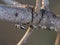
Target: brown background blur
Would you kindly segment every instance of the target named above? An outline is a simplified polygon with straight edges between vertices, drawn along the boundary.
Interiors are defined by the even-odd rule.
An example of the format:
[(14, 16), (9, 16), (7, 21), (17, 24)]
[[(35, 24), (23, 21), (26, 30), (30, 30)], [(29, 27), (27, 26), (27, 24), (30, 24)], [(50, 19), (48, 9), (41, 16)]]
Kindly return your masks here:
[[(26, 30), (20, 30), (15, 27), (13, 23), (5, 22), (7, 21), (1, 21), (0, 19), (0, 45), (16, 45), (23, 35), (24, 35), (25, 31)], [(54, 45), (54, 43), (56, 36), (56, 32), (52, 31), (42, 30), (38, 29), (40, 30), (34, 30), (32, 34), (28, 39), (27, 43), (24, 45)], [(59, 7), (60, 3), (60, 0), (50, 0), (50, 8), (54, 13), (59, 15), (60, 13), (60, 5)], [(21, 2), (20, 3), (26, 4), (27, 3), (28, 4), (35, 5), (35, 0), (16, 0)], [(0, 1), (0, 3), (4, 3), (2, 2)]]

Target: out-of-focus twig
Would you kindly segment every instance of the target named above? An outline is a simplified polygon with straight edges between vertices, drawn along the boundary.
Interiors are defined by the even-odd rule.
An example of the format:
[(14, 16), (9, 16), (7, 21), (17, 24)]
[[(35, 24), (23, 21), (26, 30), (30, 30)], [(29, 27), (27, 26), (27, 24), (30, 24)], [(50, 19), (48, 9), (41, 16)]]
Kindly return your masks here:
[(44, 9), (49, 10), (49, 0), (42, 0), (42, 4), (41, 9)]
[(41, 9), (45, 9), (49, 10), (49, 0), (36, 0), (35, 12), (37, 12), (37, 14), (40, 10)]
[(26, 32), (22, 38), (17, 44), (18, 45), (23, 45), (25, 42), (26, 44), (26, 42), (32, 31), (30, 26), (29, 26)]
[(57, 36), (55, 42), (55, 44), (53, 45), (60, 45), (60, 33), (58, 32), (57, 31)]
[(12, 0), (0, 0), (2, 1), (8, 5), (11, 5), (17, 7), (24, 7), (25, 9), (25, 5), (23, 5), (16, 1)]
[(42, 0), (42, 4), (41, 9), (44, 9), (45, 5), (44, 7), (44, 0)]
[(39, 13), (38, 12), (40, 11), (41, 5), (41, 0), (36, 0), (35, 12)]
[(34, 8), (34, 6), (26, 4), (22, 4), (14, 0), (0, 0), (9, 5), (11, 5), (15, 7), (20, 7), (25, 8), (29, 6), (29, 7)]
[(14, 0), (0, 0), (3, 2), (9, 5), (13, 5), (20, 4), (20, 3)]

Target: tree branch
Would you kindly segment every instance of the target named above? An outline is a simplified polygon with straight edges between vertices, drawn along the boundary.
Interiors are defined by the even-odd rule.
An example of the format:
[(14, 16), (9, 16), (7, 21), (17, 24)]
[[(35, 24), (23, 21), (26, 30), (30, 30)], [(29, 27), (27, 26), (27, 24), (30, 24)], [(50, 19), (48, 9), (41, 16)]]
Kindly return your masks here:
[(23, 5), (18, 2), (14, 0), (0, 0), (3, 2), (9, 5), (16, 6), (26, 7), (24, 6), (26, 5)]
[[(37, 13), (36, 13), (32, 10), (32, 8), (28, 8), (27, 6), (26, 8), (22, 8), (20, 7), (20, 8), (17, 8), (18, 7), (4, 6), (4, 5), (0, 5), (0, 19), (2, 19), (2, 20), (6, 20), (11, 22), (15, 22), (15, 23), (28, 23), (29, 22), (30, 23), (33, 18), (33, 25), (37, 24), (36, 25), (39, 25), (37, 23), (40, 21), (40, 23), (39, 23), (41, 27), (43, 27), (46, 26), (47, 28), (55, 29), (56, 32), (58, 30), (60, 29), (60, 25), (59, 25), (60, 24), (59, 22), (60, 22), (60, 17), (56, 16), (53, 12), (50, 11), (50, 10), (48, 11), (48, 10), (44, 10), (44, 12), (43, 12), (43, 17), (41, 16), (41, 10), (40, 13), (37, 15)], [(33, 15), (34, 17), (31, 16)], [(44, 12), (46, 12), (45, 14)], [(42, 20), (40, 21), (40, 19)], [(32, 13), (34, 13), (32, 14)], [(43, 22), (45, 22), (43, 23)], [(43, 10), (42, 11), (43, 11)], [(37, 16), (36, 15), (37, 15)], [(58, 20), (59, 19), (59, 20)]]
[(12, 0), (0, 0), (7, 4), (12, 5), (19, 4), (21, 3), (16, 2), (18, 1)]
[(53, 45), (60, 45), (60, 32), (58, 32), (57, 35), (55, 42), (55, 44)]
[[(40, 4), (39, 6), (40, 2), (39, 4), (39, 1), (36, 2), (38, 2), (36, 5), (35, 10), (36, 9), (39, 9), (38, 11), (35, 11), (40, 13), (36, 13), (31, 9), (33, 8), (24, 7), (26, 8), (21, 7), (17, 7), (9, 6), (0, 5), (0, 19), (2, 20), (6, 20), (12, 22), (21, 24), (22, 23), (27, 24), (25, 23), (30, 23), (31, 25), (31, 21), (32, 21), (32, 25), (36, 25), (36, 27), (39, 26), (42, 28), (44, 28), (56, 31), (60, 31), (60, 16), (56, 16), (53, 12), (49, 10), (48, 3), (42, 3), (42, 7), (45, 9), (41, 9), (39, 8)], [(16, 45), (18, 45), (22, 43), (24, 39), (25, 41), (25, 39), (24, 37), (21, 42)], [(39, 5), (38, 7), (37, 5), (38, 4)], [(46, 0), (43, 1), (45, 2)], [(43, 6), (43, 4), (44, 4), (44, 5)], [(42, 16), (41, 17), (41, 15), (42, 15)], [(33, 19), (33, 22), (32, 20)], [(29, 27), (29, 29), (30, 29), (30, 28)], [(28, 32), (29, 32), (29, 31), (28, 30)], [(27, 34), (26, 33), (26, 35), (27, 35)]]
[(23, 45), (25, 42), (26, 44), (26, 42), (28, 38), (32, 32), (31, 27), (28, 27), (28, 28), (26, 32), (22, 38), (17, 44), (18, 45)]
[(23, 8), (30, 7), (34, 8), (34, 6), (26, 4), (22, 4), (14, 0), (0, 0), (9, 5), (11, 5), (15, 7), (22, 7)]
[(5, 20), (12, 22), (18, 23), (22, 22), (23, 24), (25, 22), (26, 23), (31, 21), (32, 15), (32, 9), (30, 8), (20, 8), (9, 6), (0, 5), (0, 19)]
[(42, 0), (42, 4), (41, 9), (44, 9), (49, 10), (49, 0)]
[(41, 8), (41, 0), (36, 0), (35, 12), (39, 13), (39, 12)]

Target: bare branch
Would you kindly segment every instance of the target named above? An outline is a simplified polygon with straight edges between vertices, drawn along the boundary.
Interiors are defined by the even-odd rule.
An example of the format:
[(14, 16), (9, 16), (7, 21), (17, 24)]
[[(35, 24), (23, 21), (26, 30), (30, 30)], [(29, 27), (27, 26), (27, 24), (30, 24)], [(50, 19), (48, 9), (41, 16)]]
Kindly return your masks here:
[(42, 0), (42, 5), (41, 9), (44, 9), (49, 10), (49, 0)]
[(30, 8), (20, 8), (8, 6), (0, 5), (0, 19), (6, 20), (11, 22), (20, 23), (20, 22), (25, 23), (30, 22), (32, 17), (32, 9)]
[(26, 4), (22, 4), (14, 0), (0, 0), (9, 5), (11, 5), (15, 7), (20, 7), (25, 8), (29, 6), (30, 7), (34, 8), (34, 6)]
[[(1, 20), (6, 20), (12, 22), (21, 24), (22, 23), (26, 24), (26, 23), (31, 23), (31, 21), (32, 21), (32, 25), (40, 26), (41, 28), (46, 28), (47, 29), (53, 30), (54, 29), (54, 31), (58, 32), (57, 31), (60, 31), (60, 16), (57, 16), (54, 14), (49, 10), (49, 7), (48, 7), (49, 6), (49, 1), (48, 0), (42, 0), (42, 7), (40, 5), (41, 0), (36, 0), (36, 7), (35, 7), (35, 12), (32, 10), (32, 8), (25, 7), (23, 8), (23, 6), (22, 7), (19, 7), (18, 8), (16, 6), (15, 7), (14, 6), (11, 6), (9, 5), (9, 6), (0, 5), (0, 18)], [(20, 45), (24, 43), (24, 41), (27, 41), (25, 39), (27, 39), (29, 36), (31, 32), (30, 31), (32, 31), (30, 30), (30, 27), (28, 29), (26, 33), (23, 38), (21, 39), (21, 41), (19, 41), (17, 45)], [(16, 3), (18, 3), (18, 5), (20, 5), (21, 6), (20, 3), (16, 2), (13, 1), (13, 3), (11, 2), (11, 0), (9, 2), (11, 2), (10, 4), (12, 4), (15, 5)], [(57, 37), (58, 39), (56, 39), (58, 41), (59, 40), (59, 35)], [(55, 43), (55, 45), (57, 44), (58, 45), (58, 42)], [(41, 11), (40, 11), (40, 7), (41, 7)], [(7, 0), (5, 0), (7, 2)], [(9, 3), (7, 3), (8, 5)], [(45, 11), (44, 9), (46, 9)], [(37, 12), (37, 13), (34, 13)], [(42, 13), (42, 16), (41, 16)], [(33, 20), (33, 21), (32, 20)]]
[[(30, 23), (32, 20), (33, 19), (33, 22), (32, 23), (33, 23), (33, 25), (39, 25), (40, 24), (41, 27), (45, 27), (46, 26), (47, 28), (54, 29), (55, 31), (58, 31), (60, 29), (60, 17), (57, 16), (50, 11), (47, 10), (44, 10), (44, 12), (43, 12), (43, 18), (39, 12), (39, 14), (33, 13), (33, 11), (32, 8), (17, 8), (18, 7), (4, 6), (4, 5), (0, 5), (0, 18), (1, 20), (6, 20), (11, 22), (19, 23), (20, 24), (20, 23)], [(32, 15), (35, 17), (32, 17)], [(44, 12), (46, 12), (45, 14)], [(39, 24), (38, 23), (39, 22)], [(43, 10), (42, 11), (43, 11)], [(41, 11), (40, 11), (41, 12)], [(33, 13), (33, 14), (32, 13)]]
[(55, 44), (53, 45), (60, 45), (60, 32), (57, 32), (57, 36), (55, 42)]
[(12, 0), (0, 0), (9, 5), (11, 5), (17, 7), (24, 7), (24, 9), (26, 5), (23, 5), (16, 1)]
[(39, 13), (38, 12), (40, 11), (41, 7), (41, 0), (36, 0), (35, 12)]
[(0, 0), (7, 4), (12, 5), (14, 5), (18, 3), (19, 2), (17, 2), (13, 0)]
[(26, 42), (28, 38), (32, 32), (31, 28), (29, 26), (26, 32), (22, 38), (17, 44), (18, 45), (23, 45), (25, 42), (26, 44)]

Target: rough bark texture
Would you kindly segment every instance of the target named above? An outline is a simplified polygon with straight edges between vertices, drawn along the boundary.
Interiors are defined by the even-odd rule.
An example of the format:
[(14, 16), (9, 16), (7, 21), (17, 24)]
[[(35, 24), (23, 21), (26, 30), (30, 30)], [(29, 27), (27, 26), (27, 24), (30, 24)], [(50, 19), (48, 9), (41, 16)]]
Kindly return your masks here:
[(39, 22), (39, 21), (41, 17), (41, 16), (35, 13), (32, 8), (27, 7), (25, 8), (20, 8), (8, 6), (0, 5), (0, 19), (6, 20), (11, 22), (20, 23), (18, 24), (23, 23), (30, 23), (33, 19), (33, 22), (34, 24)]
[(43, 18), (42, 19), (40, 23), (41, 28), (42, 27), (45, 27), (49, 29), (54, 29), (56, 31), (60, 29), (60, 17), (57, 16), (51, 11), (44, 10)]
[[(53, 14), (53, 12), (46, 10), (43, 9), (40, 11), (42, 13), (40, 14), (39, 12), (38, 14), (33, 11), (32, 8), (27, 7), (27, 8), (17, 8), (18, 7), (4, 6), (4, 5), (0, 5), (0, 19), (6, 20), (11, 22), (19, 23), (20, 24), (20, 23), (30, 23), (32, 21), (32, 22), (34, 25), (37, 25), (39, 21), (41, 22), (39, 23), (42, 28), (44, 27), (45, 28), (45, 27), (50, 29), (54, 29), (55, 31), (60, 29), (60, 17), (56, 16), (55, 14)], [(34, 16), (32, 17), (32, 15)], [(33, 18), (33, 21), (32, 21)], [(43, 11), (44, 10), (44, 11)], [(42, 12), (41, 11), (42, 11)], [(42, 14), (43, 14), (43, 15)], [(41, 21), (40, 20), (41, 20)]]
[(32, 9), (28, 8), (20, 8), (12, 7), (8, 6), (0, 5), (0, 19), (2, 19), (13, 22), (20, 23), (20, 22), (25, 23), (30, 22), (32, 17)]

